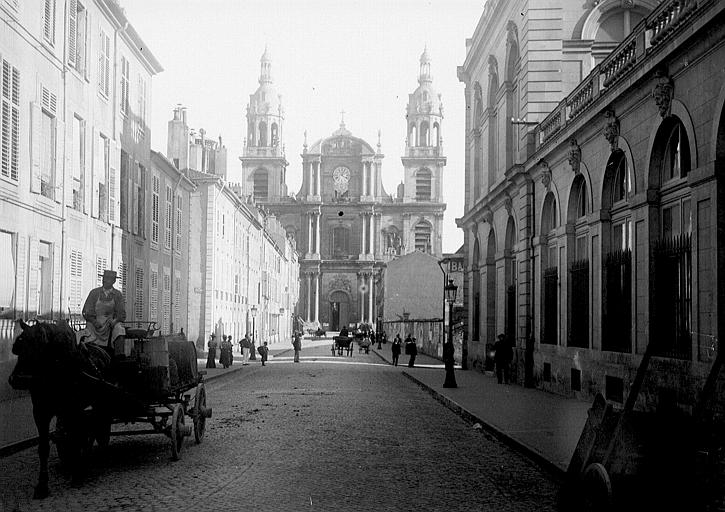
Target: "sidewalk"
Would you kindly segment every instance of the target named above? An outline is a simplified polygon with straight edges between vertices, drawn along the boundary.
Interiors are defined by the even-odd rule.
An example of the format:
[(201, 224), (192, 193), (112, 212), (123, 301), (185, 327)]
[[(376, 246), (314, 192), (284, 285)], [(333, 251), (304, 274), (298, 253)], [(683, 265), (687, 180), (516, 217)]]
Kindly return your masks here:
[[(417, 355), (415, 368), (407, 368), (408, 356), (401, 355), (399, 366), (407, 376), (452, 410), (473, 423), (477, 423), (513, 447), (523, 452), (562, 477), (565, 473), (587, 418), (587, 413), (591, 403), (517, 385), (499, 385), (495, 376), (472, 370), (462, 371), (457, 367), (455, 374), (458, 388), (443, 388), (445, 373), (442, 361), (425, 355)], [(392, 360), (389, 347), (378, 350), (374, 347), (374, 352), (388, 362)]]

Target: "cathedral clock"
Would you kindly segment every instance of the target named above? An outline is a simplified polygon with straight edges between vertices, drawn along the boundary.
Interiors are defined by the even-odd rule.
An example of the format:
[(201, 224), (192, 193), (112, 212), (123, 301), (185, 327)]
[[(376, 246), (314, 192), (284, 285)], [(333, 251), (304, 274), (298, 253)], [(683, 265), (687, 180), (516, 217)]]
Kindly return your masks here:
[(348, 190), (350, 175), (350, 170), (345, 167), (341, 166), (334, 169), (332, 174), (334, 182), (334, 188), (337, 193), (341, 195), (347, 192)]

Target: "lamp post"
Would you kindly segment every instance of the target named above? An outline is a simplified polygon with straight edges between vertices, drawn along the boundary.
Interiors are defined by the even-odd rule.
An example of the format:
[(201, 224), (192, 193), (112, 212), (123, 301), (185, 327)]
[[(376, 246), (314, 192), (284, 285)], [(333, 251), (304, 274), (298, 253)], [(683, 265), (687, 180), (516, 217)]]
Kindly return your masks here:
[(252, 348), (250, 356), (250, 360), (256, 360), (255, 336), (256, 332), (255, 329), (256, 327), (255, 320), (257, 312), (257, 308), (256, 305), (253, 305), (250, 310), (252, 317), (253, 322), (252, 337)]
[(283, 317), (285, 309), (284, 307), (280, 307), (279, 312), (280, 316), (278, 317), (277, 330), (279, 334), (280, 341), (282, 340), (283, 332), (283, 328), (285, 325), (284, 319)]
[(446, 374), (443, 388), (456, 388), (457, 384), (455, 379), (454, 368), (454, 356), (453, 333), (453, 305), (456, 299), (457, 287), (451, 278), (448, 283), (444, 288), (446, 300), (449, 304), (448, 327), (448, 338), (443, 348), (443, 358)]

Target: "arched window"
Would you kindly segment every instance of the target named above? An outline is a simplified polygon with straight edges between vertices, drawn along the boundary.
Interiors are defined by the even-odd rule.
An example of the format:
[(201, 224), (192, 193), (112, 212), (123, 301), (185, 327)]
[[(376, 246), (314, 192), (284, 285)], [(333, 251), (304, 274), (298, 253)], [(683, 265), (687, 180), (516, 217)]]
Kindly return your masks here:
[[(508, 31), (508, 38), (506, 68), (505, 73), (506, 80), (510, 86), (506, 88), (506, 94), (505, 98), (506, 106), (506, 119), (516, 118), (520, 118), (519, 105), (519, 93), (517, 71), (517, 64), (519, 60), (519, 49), (517, 37), (517, 31), (514, 26), (510, 21), (511, 25)], [(518, 160), (520, 129), (511, 123), (506, 122), (506, 146), (505, 150), (506, 168), (510, 168)]]
[(266, 122), (262, 121), (259, 124), (259, 135), (258, 139), (259, 143), (258, 145), (262, 147), (268, 146), (267, 145), (267, 126)]
[(434, 128), (433, 128), (435, 140), (435, 146), (438, 147), (440, 146), (440, 126), (438, 122), (434, 123)]
[(567, 288), (567, 294), (569, 302), (569, 333), (567, 345), (576, 347), (589, 348), (589, 301), (589, 279), (588, 224), (585, 219), (588, 212), (587, 187), (585, 179), (580, 173), (575, 178), (572, 184), (569, 202), (569, 221), (574, 223), (575, 229), (574, 247), (568, 251), (569, 275), (569, 284)]
[(496, 176), (498, 168), (498, 140), (499, 132), (497, 122), (497, 117), (496, 98), (499, 88), (499, 82), (497, 61), (493, 56), (489, 56), (489, 77), (488, 100), (489, 115), (488, 120), (488, 188), (490, 189), (496, 181)]
[(429, 169), (420, 169), (416, 175), (416, 201), (431, 201), (432, 174)]
[(253, 194), (255, 202), (262, 202), (268, 200), (268, 174), (267, 170), (263, 169), (259, 169), (254, 172), (253, 180), (254, 186)]
[(496, 300), (498, 292), (497, 288), (496, 269), (496, 238), (494, 230), (490, 229), (487, 243), (486, 264), (486, 335), (488, 343), (494, 343), (497, 335), (496, 308)]
[(411, 123), (409, 131), (409, 138), (408, 140), (409, 146), (413, 147), (417, 145), (417, 129), (415, 124)]
[(423, 103), (428, 102), (428, 93), (427, 91), (423, 91), (422, 96), (422, 101), (425, 102)]
[(253, 121), (249, 121), (248, 126), (248, 145), (250, 146), (254, 146), (255, 144), (255, 129)]
[(394, 226), (390, 226), (384, 231), (385, 247), (385, 253), (391, 255), (400, 255), (402, 247), (402, 238), (398, 229)]
[(474, 99), (475, 104), (474, 113), (474, 159), (473, 177), (474, 193), (474, 201), (479, 197), (482, 191), (482, 138), (481, 133), (483, 113), (482, 89), (477, 81), (474, 88), (475, 92)]
[(481, 276), (480, 261), (481, 257), (480, 244), (477, 236), (474, 243), (473, 258), (472, 262), (473, 264), (473, 298), (472, 333), (472, 338), (475, 342), (480, 340), (481, 308)]
[(662, 183), (672, 179), (684, 178), (688, 175), (690, 168), (690, 162), (689, 143), (686, 132), (682, 123), (678, 121), (671, 127), (667, 138), (666, 149), (664, 155), (662, 170)]
[(605, 243), (601, 244), (604, 251), (602, 261), (602, 351), (631, 352), (632, 348), (632, 231), (631, 212), (626, 202), (632, 191), (632, 180), (625, 153), (620, 149), (611, 154), (605, 170), (603, 196), (603, 209), (610, 211), (610, 243), (608, 249)]
[(415, 227), (415, 249), (427, 253), (431, 253), (432, 249), (431, 240), (432, 228), (429, 222), (421, 221)]
[(427, 121), (423, 121), (420, 126), (419, 142), (418, 146), (429, 146), (429, 125)]
[(572, 193), (573, 220), (579, 219), (587, 215), (587, 196), (586, 183), (582, 176), (580, 175), (576, 177), (572, 186)]
[(612, 185), (612, 204), (627, 199), (631, 193), (631, 180), (627, 163), (626, 157), (623, 151), (619, 150), (613, 153), (608, 164), (607, 172), (611, 170), (614, 177)]
[(654, 269), (653, 280), (656, 286), (654, 315), (650, 321), (655, 327), (654, 337), (657, 341), (657, 354), (666, 357), (690, 359), (692, 354), (692, 215), (693, 217), (690, 187), (668, 186), (687, 176), (690, 169), (690, 151), (689, 142), (683, 122), (677, 116), (670, 116), (663, 121), (656, 136), (651, 160), (650, 179), (656, 184), (655, 176), (659, 173), (661, 190), (659, 215), (660, 225), (660, 239), (655, 242), (653, 251)]
[(271, 145), (273, 146), (277, 146), (279, 141), (278, 127), (277, 123), (273, 123), (271, 126)]
[(553, 236), (557, 223), (557, 212), (556, 199), (551, 191), (545, 196), (542, 217), (542, 227), (541, 231), (542, 239), (542, 300), (543, 312), (541, 338), (541, 343), (558, 345), (558, 304), (559, 300), (558, 293), (558, 250), (556, 242)]
[(515, 225), (513, 217), (510, 215), (507, 223), (504, 254), (505, 260), (505, 278), (506, 294), (505, 317), (505, 334), (509, 340), (516, 340), (517, 336), (517, 311), (516, 302), (517, 264), (514, 249), (516, 241)]

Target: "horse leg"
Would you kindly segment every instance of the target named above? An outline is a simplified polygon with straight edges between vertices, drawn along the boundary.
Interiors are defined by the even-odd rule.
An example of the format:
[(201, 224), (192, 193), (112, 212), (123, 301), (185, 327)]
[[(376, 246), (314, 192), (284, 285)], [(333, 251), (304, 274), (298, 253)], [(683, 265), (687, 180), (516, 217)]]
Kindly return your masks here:
[(39, 471), (38, 482), (34, 491), (33, 499), (44, 499), (49, 495), (48, 482), (48, 461), (50, 449), (49, 438), (49, 429), (51, 417), (45, 414), (36, 413), (35, 406), (33, 413), (39, 438), (38, 450), (39, 458)]

